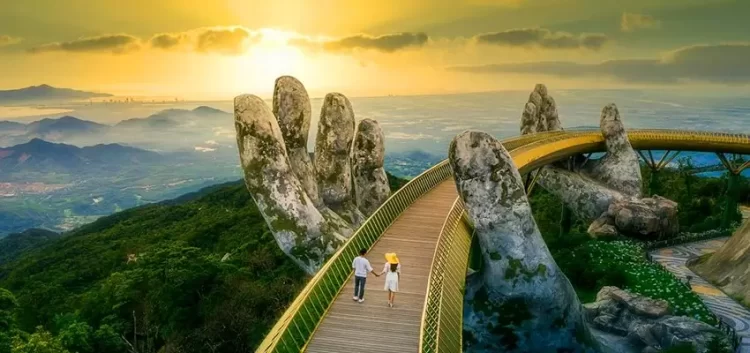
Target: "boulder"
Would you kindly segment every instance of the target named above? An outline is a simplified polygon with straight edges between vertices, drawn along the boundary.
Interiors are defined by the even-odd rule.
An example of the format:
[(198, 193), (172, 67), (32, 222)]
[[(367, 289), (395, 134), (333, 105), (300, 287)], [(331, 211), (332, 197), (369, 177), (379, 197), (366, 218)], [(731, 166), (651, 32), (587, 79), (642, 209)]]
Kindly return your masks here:
[(584, 305), (586, 319), (594, 328), (616, 336), (626, 338), (630, 347), (642, 352), (658, 352), (680, 344), (691, 344), (695, 347), (697, 352), (705, 352), (708, 342), (717, 336), (726, 339), (721, 331), (712, 326), (689, 317), (675, 316), (670, 315), (669, 305), (666, 301), (656, 300), (628, 292), (615, 287), (603, 287), (597, 295), (596, 302)]
[(289, 256), (302, 268), (311, 274), (315, 273), (327, 256), (335, 252), (351, 233), (351, 228), (343, 227), (336, 220), (328, 219), (321, 214), (307, 194), (290, 166), (281, 130), (274, 115), (262, 99), (253, 95), (242, 95), (234, 99), (235, 126), (237, 133), (237, 142), (246, 186), (283, 252)]
[(483, 256), (483, 271), (480, 276), (474, 276), (468, 281), (465, 298), (464, 332), (466, 352), (595, 352), (597, 344), (592, 338), (584, 321), (582, 310), (573, 287), (557, 266), (547, 248), (535, 223), (520, 176), (509, 154), (499, 142), (485, 132), (467, 131), (455, 137), (450, 145), (449, 158), (458, 192), (465, 202), (467, 212), (473, 223)]
[(365, 216), (359, 211), (352, 197), (353, 193), (353, 183), (351, 169), (351, 159), (350, 155), (354, 136), (355, 120), (353, 109), (348, 99), (340, 93), (330, 93), (325, 96), (318, 126), (315, 149), (315, 176), (317, 180), (319, 193), (324, 203), (346, 221), (356, 228), (364, 222)]
[(385, 149), (383, 132), (376, 120), (364, 119), (358, 123), (353, 149), (353, 166), (355, 197), (356, 204), (361, 212), (368, 217), (390, 196), (390, 188), (384, 166)]

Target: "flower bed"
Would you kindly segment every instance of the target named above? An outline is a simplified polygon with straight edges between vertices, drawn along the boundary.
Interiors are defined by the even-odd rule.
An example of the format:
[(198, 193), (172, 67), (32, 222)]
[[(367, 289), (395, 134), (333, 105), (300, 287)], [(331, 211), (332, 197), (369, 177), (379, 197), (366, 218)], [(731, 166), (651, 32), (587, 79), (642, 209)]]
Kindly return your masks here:
[(570, 250), (560, 252), (556, 257), (559, 266), (571, 281), (581, 297), (582, 301), (592, 301), (591, 293), (595, 293), (603, 286), (612, 285), (656, 299), (662, 299), (669, 302), (673, 315), (689, 316), (713, 325), (718, 325), (717, 320), (696, 294), (686, 287), (682, 282), (660, 265), (649, 262), (643, 245), (630, 241), (589, 241)]

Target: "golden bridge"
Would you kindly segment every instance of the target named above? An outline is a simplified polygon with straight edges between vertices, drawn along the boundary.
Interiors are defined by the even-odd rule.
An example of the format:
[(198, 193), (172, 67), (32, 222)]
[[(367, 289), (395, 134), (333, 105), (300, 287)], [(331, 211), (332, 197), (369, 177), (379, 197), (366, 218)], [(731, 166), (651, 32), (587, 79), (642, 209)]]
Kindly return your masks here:
[[(469, 267), (472, 227), (465, 213), (462, 200), (457, 195), (449, 164), (446, 159), (413, 179), (389, 198), (324, 265), (308, 283), (266, 336), (256, 353), (283, 352), (378, 352), (461, 352), (464, 285)], [(695, 151), (716, 153), (731, 175), (737, 175), (750, 166), (750, 162), (733, 163), (725, 154), (750, 154), (750, 135), (666, 130), (627, 130), (632, 145), (646, 161), (646, 165), (656, 170), (667, 165), (677, 154), (669, 151)], [(510, 138), (502, 141), (522, 175), (530, 176), (535, 169), (572, 156), (606, 151), (601, 131), (591, 131), (556, 131)], [(380, 269), (385, 261), (377, 257), (387, 252), (396, 252), (404, 266), (403, 280), (393, 309), (388, 308), (382, 291), (383, 279), (368, 278), (366, 300), (362, 305), (352, 301), (351, 263), (360, 248), (370, 249), (373, 268)], [(659, 162), (653, 159), (652, 151), (668, 151)], [(533, 178), (527, 178), (527, 190), (533, 186)], [(648, 152), (650, 161), (642, 151)]]

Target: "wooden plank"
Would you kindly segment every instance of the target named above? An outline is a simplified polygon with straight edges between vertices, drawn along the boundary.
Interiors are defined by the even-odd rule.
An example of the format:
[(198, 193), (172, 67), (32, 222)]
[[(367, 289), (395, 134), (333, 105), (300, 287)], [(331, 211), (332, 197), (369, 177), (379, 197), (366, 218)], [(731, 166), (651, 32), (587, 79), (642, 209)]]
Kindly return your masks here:
[(365, 294), (365, 302), (361, 304), (353, 301), (353, 281), (349, 282), (336, 299), (313, 336), (305, 352), (313, 353), (331, 353), (374, 352), (381, 353), (418, 352), (421, 318), (431, 264), (438, 237), (443, 224), (457, 195), (454, 181), (450, 179), (440, 184), (417, 200), (389, 227), (367, 256), (377, 272), (381, 271), (385, 263), (384, 254), (388, 252), (396, 252), (402, 265), (402, 275), (393, 309), (387, 306), (387, 293), (383, 289), (385, 276), (378, 277), (368, 276)]

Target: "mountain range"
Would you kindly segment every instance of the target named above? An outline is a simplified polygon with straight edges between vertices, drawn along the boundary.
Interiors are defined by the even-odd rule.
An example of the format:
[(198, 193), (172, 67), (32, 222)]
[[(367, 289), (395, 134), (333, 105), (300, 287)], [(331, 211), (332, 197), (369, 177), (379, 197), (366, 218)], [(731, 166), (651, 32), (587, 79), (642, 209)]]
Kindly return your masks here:
[(48, 173), (57, 172), (80, 172), (88, 168), (115, 168), (126, 163), (130, 165), (137, 164), (149, 164), (158, 162), (162, 160), (162, 156), (157, 153), (136, 148), (114, 144), (98, 145), (81, 148), (71, 145), (49, 142), (36, 138), (26, 143), (6, 148), (0, 148), (0, 176), (6, 173), (31, 171)]
[(58, 88), (43, 84), (42, 85), (10, 90), (0, 90), (0, 102), (4, 103), (11, 102), (46, 101), (47, 100), (65, 100), (84, 99), (102, 97), (108, 97), (113, 96), (110, 94), (81, 91), (67, 88)]
[(20, 144), (35, 138), (53, 142), (61, 142), (79, 145), (89, 145), (97, 143), (112, 142), (135, 144), (141, 146), (154, 146), (174, 139), (165, 138), (165, 134), (172, 133), (184, 140), (186, 136), (197, 135), (195, 139), (191, 138), (188, 144), (191, 149), (194, 143), (199, 143), (213, 136), (213, 128), (222, 125), (229, 125), (231, 121), (229, 113), (206, 106), (201, 106), (191, 110), (181, 109), (169, 109), (161, 111), (144, 118), (136, 118), (124, 120), (114, 125), (107, 125), (81, 119), (71, 116), (65, 116), (58, 118), (48, 118), (26, 124), (10, 121), (0, 121), (0, 146), (7, 146)]

